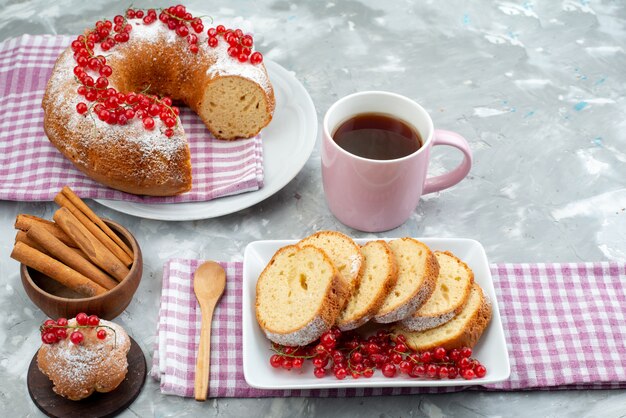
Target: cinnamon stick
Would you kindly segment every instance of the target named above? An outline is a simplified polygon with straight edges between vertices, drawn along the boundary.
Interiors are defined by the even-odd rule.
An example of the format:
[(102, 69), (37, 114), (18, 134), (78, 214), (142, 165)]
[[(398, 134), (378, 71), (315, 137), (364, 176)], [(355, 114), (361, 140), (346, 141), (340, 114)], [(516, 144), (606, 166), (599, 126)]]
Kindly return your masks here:
[(32, 215), (22, 214), (18, 214), (14, 225), (15, 229), (26, 231), (33, 225), (37, 224), (42, 226), (45, 228), (56, 237), (68, 246), (76, 248), (77, 246), (67, 234), (63, 232), (61, 228), (53, 222)]
[(21, 242), (31, 247), (48, 255), (50, 254), (43, 248), (30, 238), (28, 237), (26, 232), (21, 230), (17, 231), (15, 239), (15, 243), (20, 242)]
[(128, 275), (129, 269), (109, 250), (71, 213), (69, 209), (62, 207), (55, 212), (53, 218), (58, 225), (62, 228), (64, 232), (74, 240), (82, 251), (85, 252), (92, 262), (115, 278), (116, 280), (121, 281)]
[(27, 233), (27, 238), (30, 238), (45, 250), (44, 252), (50, 255), (106, 289), (109, 290), (116, 286), (117, 282), (97, 267), (77, 254), (46, 230), (40, 226), (34, 224)]
[(93, 282), (86, 277), (60, 262), (37, 250), (21, 242), (16, 242), (10, 257), (44, 274), (76, 292), (88, 297), (104, 294), (107, 290), (103, 287)]
[[(46, 250), (30, 238), (27, 236), (27, 232), (20, 230), (18, 230), (17, 234), (16, 232), (15, 242), (21, 242), (48, 255), (50, 255)], [(88, 261), (90, 261), (86, 254), (79, 249), (67, 246), (67, 248), (75, 254), (79, 256)], [(44, 228), (44, 230), (49, 231)], [(39, 227), (41, 226), (37, 225)]]
[(60, 193), (66, 197), (69, 201), (92, 221), (125, 252), (132, 259), (134, 255), (132, 249), (126, 245), (123, 241), (115, 232), (111, 230), (105, 222), (95, 213), (91, 209), (80, 197), (75, 194), (69, 186), (64, 186)]
[(89, 232), (94, 236), (124, 264), (128, 267), (132, 264), (133, 260), (131, 257), (110, 238), (94, 223), (82, 212), (62, 193), (58, 193), (55, 197), (54, 201), (60, 206), (68, 209)]

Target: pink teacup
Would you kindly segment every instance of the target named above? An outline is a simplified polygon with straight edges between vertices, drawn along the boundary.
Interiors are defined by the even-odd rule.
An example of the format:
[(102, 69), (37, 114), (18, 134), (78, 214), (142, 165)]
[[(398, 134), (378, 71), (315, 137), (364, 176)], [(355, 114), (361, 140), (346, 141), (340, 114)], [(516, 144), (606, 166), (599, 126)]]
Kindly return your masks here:
[[(463, 137), (453, 132), (434, 129), (432, 120), (427, 112), (418, 104), (409, 98), (393, 93), (378, 91), (366, 91), (349, 95), (335, 102), (329, 109), (324, 117), (321, 155), (323, 185), (327, 203), (332, 213), (344, 224), (358, 230), (369, 232), (378, 232), (393, 229), (403, 224), (415, 210), (422, 195), (438, 191), (453, 186), (464, 178), (471, 169), (472, 156), (468, 143)], [(422, 140), (422, 146), (416, 151), (404, 157), (388, 160), (377, 160), (360, 157), (341, 148), (332, 137), (338, 127), (347, 120), (357, 115), (369, 113), (384, 114), (400, 120), (418, 131)], [(432, 145), (449, 145), (460, 150), (464, 157), (460, 165), (448, 173), (434, 177), (427, 177), (430, 152)]]

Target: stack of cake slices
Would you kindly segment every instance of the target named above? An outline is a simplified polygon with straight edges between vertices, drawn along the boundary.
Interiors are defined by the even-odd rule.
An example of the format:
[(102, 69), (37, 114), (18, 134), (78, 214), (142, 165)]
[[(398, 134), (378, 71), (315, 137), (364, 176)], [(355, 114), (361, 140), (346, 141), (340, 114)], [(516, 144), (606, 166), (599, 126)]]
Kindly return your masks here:
[(475, 345), (491, 319), (491, 304), (475, 281), (473, 272), (465, 263), (450, 252), (434, 251), (418, 240), (406, 237), (388, 241), (373, 240), (360, 247), (350, 237), (335, 231), (322, 231), (277, 251), (259, 277), (256, 289), (256, 314), (258, 323), (270, 340), (279, 344), (291, 346), (304, 346), (314, 341), (333, 326), (345, 331), (355, 329), (369, 322), (383, 324), (395, 333), (404, 335), (412, 350), (423, 351), (442, 346), (449, 349)]

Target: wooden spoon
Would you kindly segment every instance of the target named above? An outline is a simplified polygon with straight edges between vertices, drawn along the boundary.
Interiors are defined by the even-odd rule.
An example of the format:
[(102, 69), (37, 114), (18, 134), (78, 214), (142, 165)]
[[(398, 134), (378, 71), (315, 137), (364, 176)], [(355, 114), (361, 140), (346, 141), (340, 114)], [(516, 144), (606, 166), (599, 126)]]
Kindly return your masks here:
[(194, 291), (199, 303), (202, 317), (201, 322), (201, 327), (200, 340), (195, 371), (195, 382), (194, 386), (195, 390), (194, 394), (197, 401), (205, 401), (207, 397), (210, 367), (210, 346), (211, 324), (214, 309), (222, 294), (225, 288), (226, 280), (225, 270), (216, 262), (210, 261), (204, 263), (197, 268), (194, 277)]

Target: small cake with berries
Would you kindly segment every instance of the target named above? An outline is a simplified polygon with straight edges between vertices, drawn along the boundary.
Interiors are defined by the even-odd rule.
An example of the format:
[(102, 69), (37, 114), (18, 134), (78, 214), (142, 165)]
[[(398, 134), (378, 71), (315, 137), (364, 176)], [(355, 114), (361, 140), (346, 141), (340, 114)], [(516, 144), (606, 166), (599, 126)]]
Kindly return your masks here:
[(43, 344), (37, 354), (37, 364), (42, 373), (52, 380), (54, 392), (71, 400), (81, 400), (96, 392), (109, 392), (117, 388), (126, 376), (128, 367), (127, 354), (130, 348), (130, 338), (122, 327), (112, 322), (101, 320), (94, 315), (88, 316), (82, 312), (74, 319), (68, 320), (64, 318), (46, 321), (41, 328)]
[(101, 21), (74, 40), (58, 59), (49, 80), (42, 104), (44, 111), (44, 129), (50, 141), (79, 169), (93, 179), (110, 187), (134, 194), (161, 196), (175, 195), (190, 190), (192, 182), (190, 151), (175, 102), (182, 102), (196, 112), (212, 134), (218, 139), (229, 140), (253, 137), (271, 121), (275, 105), (274, 93), (260, 53), (254, 51), (253, 37), (239, 29), (228, 29), (221, 25), (205, 29), (202, 19), (191, 15), (182, 5), (161, 9), (140, 10), (130, 9), (112, 20)]

